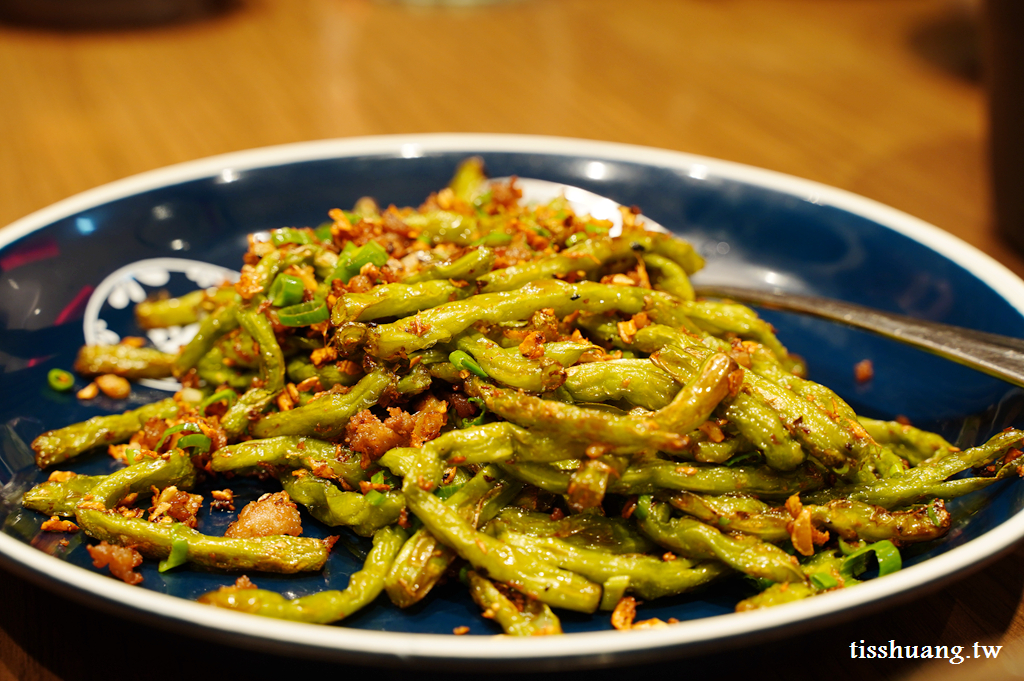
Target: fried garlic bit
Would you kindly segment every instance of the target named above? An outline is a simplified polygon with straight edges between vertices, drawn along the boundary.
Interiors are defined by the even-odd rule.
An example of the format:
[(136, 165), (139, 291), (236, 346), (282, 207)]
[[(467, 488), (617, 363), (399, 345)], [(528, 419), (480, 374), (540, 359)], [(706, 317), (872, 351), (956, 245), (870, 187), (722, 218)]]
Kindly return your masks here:
[(141, 554), (133, 548), (110, 544), (104, 539), (99, 545), (86, 547), (93, 560), (93, 565), (97, 568), (109, 567), (111, 574), (128, 584), (135, 585), (143, 581), (142, 576), (133, 570), (144, 562)]
[(679, 621), (672, 617), (667, 623), (659, 618), (653, 618), (634, 623), (636, 614), (637, 600), (631, 596), (623, 596), (618, 603), (611, 614), (611, 625), (618, 630), (628, 630), (662, 628)]
[(94, 381), (77, 392), (76, 397), (81, 400), (90, 400), (96, 398), (99, 392), (99, 387)]
[(859, 383), (865, 383), (871, 380), (874, 376), (874, 369), (872, 361), (868, 359), (865, 359), (855, 364), (854, 369), (855, 380)]
[(130, 395), (131, 389), (131, 385), (128, 380), (120, 376), (113, 374), (105, 374), (95, 378), (95, 383), (99, 390), (112, 399), (125, 399)]
[(298, 536), (302, 534), (301, 518), (296, 505), (285, 490), (280, 492), (264, 494), (257, 500), (246, 505), (239, 514), (238, 520), (228, 526), (224, 536), (235, 538), (249, 538), (278, 535)]
[(235, 511), (234, 500), (234, 492), (230, 489), (212, 490), (210, 495), (214, 498), (211, 504), (211, 510), (226, 511)]
[(800, 501), (799, 496), (794, 494), (785, 502), (785, 507), (793, 519), (787, 526), (787, 530), (790, 534), (794, 548), (801, 554), (805, 556), (810, 556), (814, 554), (814, 545), (821, 545), (827, 542), (829, 538), (828, 532), (821, 531), (813, 526), (810, 508), (805, 508)]
[(149, 518), (150, 522), (169, 522), (175, 520), (184, 524), (191, 528), (195, 528), (198, 523), (196, 516), (202, 506), (202, 496), (183, 492), (173, 485), (164, 489), (158, 494), (154, 493), (154, 499)]
[(74, 533), (80, 529), (73, 521), (61, 519), (59, 516), (54, 515), (48, 520), (43, 522), (41, 526), (41, 530), (47, 532), (61, 532)]

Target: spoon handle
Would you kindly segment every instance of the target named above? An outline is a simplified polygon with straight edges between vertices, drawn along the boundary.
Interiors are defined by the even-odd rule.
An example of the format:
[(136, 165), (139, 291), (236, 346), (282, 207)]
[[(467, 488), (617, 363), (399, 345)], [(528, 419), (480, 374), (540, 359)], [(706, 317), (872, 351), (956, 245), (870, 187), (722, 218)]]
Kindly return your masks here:
[(1024, 387), (1024, 341), (1015, 338), (968, 329), (881, 311), (851, 303), (817, 297), (775, 293), (739, 287), (711, 285), (694, 287), (698, 296), (730, 299), (769, 308), (808, 314), (872, 332), (916, 347), (1004, 380), (1017, 386)]

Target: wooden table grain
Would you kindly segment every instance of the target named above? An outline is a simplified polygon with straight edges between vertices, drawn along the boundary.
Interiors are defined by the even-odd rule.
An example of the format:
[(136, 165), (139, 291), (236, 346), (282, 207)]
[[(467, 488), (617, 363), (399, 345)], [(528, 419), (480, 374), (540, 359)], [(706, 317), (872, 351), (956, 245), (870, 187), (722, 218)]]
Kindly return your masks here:
[[(468, 7), (362, 0), (238, 0), (229, 10), (200, 21), (128, 30), (60, 30), (0, 23), (0, 226), (84, 189), (161, 166), (240, 149), (299, 141), (373, 134), (435, 132), (527, 133), (609, 140), (686, 151), (781, 171), (856, 192), (927, 220), (986, 252), (1021, 276), (1024, 259), (1001, 240), (992, 227), (985, 148), (985, 97), (977, 71), (975, 35), (965, 3), (937, 0), (512, 0)], [(995, 678), (1020, 665), (1013, 645), (1024, 637), (1024, 548), (1019, 548), (948, 588), (867, 616), (749, 647), (631, 670), (598, 670), (597, 676), (643, 673), (760, 678)], [(373, 673), (388, 679), (408, 672), (363, 670), (226, 648), (137, 623), (59, 598), (6, 570), (0, 570), (0, 681), (103, 678), (125, 673), (154, 680), (186, 677), (259, 678), (289, 674)], [(972, 645), (975, 641), (1006, 646), (999, 662), (932, 663), (850, 659), (850, 643), (862, 639), (924, 645)]]

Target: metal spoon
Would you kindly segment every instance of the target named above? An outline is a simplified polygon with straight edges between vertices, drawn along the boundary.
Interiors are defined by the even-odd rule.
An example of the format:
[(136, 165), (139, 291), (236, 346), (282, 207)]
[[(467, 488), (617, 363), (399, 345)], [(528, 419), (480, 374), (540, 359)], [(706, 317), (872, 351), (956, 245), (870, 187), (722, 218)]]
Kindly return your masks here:
[[(724, 298), (774, 309), (804, 313), (875, 333), (924, 350), (1024, 388), (1024, 340), (909, 317), (836, 300), (817, 297), (765, 291), (740, 287), (695, 284), (695, 292), (702, 297)], [(523, 192), (523, 202), (547, 202), (563, 195), (574, 211), (614, 222), (613, 234), (620, 233), (622, 224), (618, 202), (581, 188), (549, 181), (518, 177), (516, 186)], [(649, 230), (667, 231), (664, 227), (644, 215), (637, 220)]]
[(695, 292), (702, 297), (724, 298), (774, 309), (804, 313), (875, 333), (916, 347), (1004, 380), (1024, 388), (1024, 340), (954, 326), (881, 311), (855, 304), (825, 298), (757, 290), (739, 287), (710, 285), (706, 286), (695, 285)]

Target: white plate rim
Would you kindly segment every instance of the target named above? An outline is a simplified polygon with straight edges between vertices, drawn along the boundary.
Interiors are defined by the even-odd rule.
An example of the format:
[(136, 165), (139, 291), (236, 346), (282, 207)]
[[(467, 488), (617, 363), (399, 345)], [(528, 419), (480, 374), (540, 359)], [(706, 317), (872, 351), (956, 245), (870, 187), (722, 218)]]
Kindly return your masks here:
[[(443, 661), (480, 663), (562, 661), (568, 664), (604, 661), (630, 653), (684, 648), (772, 631), (882, 603), (941, 581), (999, 555), (1024, 536), (1024, 513), (1018, 513), (979, 537), (938, 556), (887, 577), (802, 601), (755, 612), (727, 614), (680, 623), (665, 628), (630, 632), (604, 631), (524, 640), (501, 636), (464, 638), (450, 635), (369, 631), (335, 626), (321, 626), (253, 617), (130, 586), (62, 561), (0, 532), (0, 553), (23, 571), (58, 585), (62, 590), (81, 593), (183, 629), (200, 627), (235, 643), (269, 643), (276, 647), (342, 658), (378, 659), (386, 662)], [(1024, 314), (1024, 282), (997, 261), (947, 232), (889, 206), (837, 188), (769, 170), (681, 152), (618, 143), (546, 136), (461, 133), (439, 133), (346, 138), (296, 143), (229, 153), (148, 171), (77, 194), (20, 219), (0, 230), (0, 248), (45, 226), (89, 208), (141, 192), (190, 181), (297, 162), (359, 156), (386, 155), (411, 158), (431, 153), (515, 152), (632, 162), (673, 169), (692, 177), (732, 180), (781, 192), (817, 204), (828, 205), (863, 216), (923, 244), (974, 274)]]

